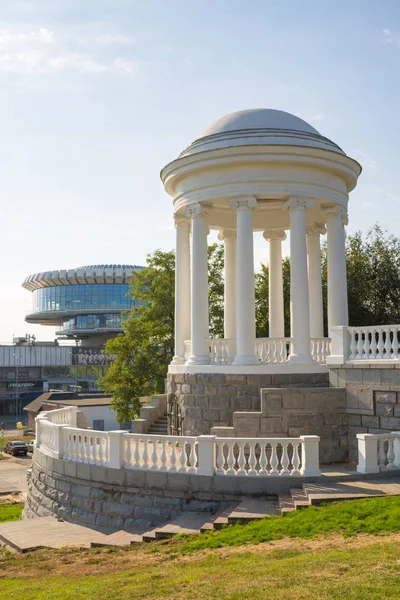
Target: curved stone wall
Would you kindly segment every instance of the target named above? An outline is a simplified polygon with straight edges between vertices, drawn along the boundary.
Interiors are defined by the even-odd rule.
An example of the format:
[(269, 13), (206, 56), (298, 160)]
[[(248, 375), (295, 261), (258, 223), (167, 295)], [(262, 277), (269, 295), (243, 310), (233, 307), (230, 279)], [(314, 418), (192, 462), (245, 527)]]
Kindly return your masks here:
[(275, 496), (280, 493), (287, 493), (291, 487), (298, 487), (305, 482), (315, 482), (317, 477), (229, 477), (220, 475), (208, 476), (195, 474), (117, 469), (54, 458), (35, 448), (32, 466), (28, 479), (28, 492), (23, 518), (52, 515), (106, 532), (122, 529), (130, 530), (136, 526), (150, 526), (162, 523), (189, 511), (214, 513), (221, 507), (238, 500), (245, 495)]

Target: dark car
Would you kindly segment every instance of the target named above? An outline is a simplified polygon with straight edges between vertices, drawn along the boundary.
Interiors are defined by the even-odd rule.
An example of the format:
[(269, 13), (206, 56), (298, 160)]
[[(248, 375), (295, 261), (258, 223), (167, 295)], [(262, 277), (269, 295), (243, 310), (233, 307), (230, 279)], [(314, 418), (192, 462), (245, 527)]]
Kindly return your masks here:
[(10, 454), (14, 456), (21, 455), (27, 456), (28, 449), (26, 443), (21, 441), (10, 441), (4, 448), (4, 452)]

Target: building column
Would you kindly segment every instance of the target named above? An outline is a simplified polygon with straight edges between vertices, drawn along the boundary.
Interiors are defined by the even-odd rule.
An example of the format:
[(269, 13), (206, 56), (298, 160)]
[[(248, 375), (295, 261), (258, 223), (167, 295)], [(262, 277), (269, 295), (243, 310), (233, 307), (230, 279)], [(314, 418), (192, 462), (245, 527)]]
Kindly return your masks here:
[(185, 364), (185, 341), (190, 339), (191, 323), (191, 299), (190, 254), (190, 222), (188, 218), (179, 216), (175, 217), (176, 237), (176, 254), (175, 277), (175, 354), (171, 364)]
[(273, 230), (269, 231), (264, 231), (263, 236), (269, 243), (269, 338), (284, 338), (284, 313), (283, 290), (282, 259), (282, 241), (286, 239), (286, 233), (282, 230)]
[(290, 213), (290, 259), (291, 263), (290, 274), (290, 295), (291, 317), (291, 353), (289, 359), (290, 363), (307, 364), (312, 363), (312, 358), (310, 350), (310, 327), (308, 281), (306, 234), (306, 208), (313, 207), (313, 201), (301, 198), (290, 198), (285, 205)]
[(308, 270), (309, 299), (310, 315), (310, 338), (320, 338), (324, 337), (323, 309), (321, 259), (320, 234), (325, 234), (326, 230), (324, 226), (318, 223), (315, 223), (307, 227), (307, 238)]
[(224, 339), (236, 339), (236, 232), (228, 230), (221, 230), (218, 235), (218, 239), (224, 242)]
[(191, 264), (191, 354), (187, 364), (191, 365), (204, 364), (209, 364), (209, 356), (206, 344), (209, 334), (208, 289), (208, 253), (207, 242), (208, 228), (206, 220), (206, 213), (204, 207), (199, 203), (187, 209), (186, 215), (191, 217), (192, 221), (192, 241)]
[(252, 210), (258, 202), (253, 196), (249, 198), (230, 200), (230, 207), (237, 210), (237, 262), (236, 285), (236, 328), (237, 350), (233, 365), (248, 365), (259, 364), (255, 352), (255, 340), (256, 334), (255, 319), (254, 263)]
[(326, 209), (325, 213), (327, 225), (327, 234), (328, 276), (328, 320), (329, 332), (333, 326), (348, 326), (348, 307), (347, 286), (346, 263), (345, 246), (344, 225), (348, 223), (345, 209), (340, 206), (335, 206)]

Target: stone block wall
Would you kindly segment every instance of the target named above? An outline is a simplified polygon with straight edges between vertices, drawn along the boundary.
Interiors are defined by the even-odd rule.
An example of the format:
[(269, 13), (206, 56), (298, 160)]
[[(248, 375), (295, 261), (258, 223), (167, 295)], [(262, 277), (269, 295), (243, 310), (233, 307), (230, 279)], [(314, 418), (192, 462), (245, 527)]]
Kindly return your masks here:
[(329, 386), (328, 373), (308, 374), (275, 374), (245, 375), (215, 374), (208, 373), (194, 374), (188, 373), (184, 374), (168, 374), (167, 392), (176, 394), (181, 404), (183, 423), (183, 431), (185, 435), (192, 435), (209, 434), (212, 426), (233, 426), (233, 412), (238, 411), (260, 411), (261, 404), (260, 395), (260, 389), (268, 387), (292, 387)]
[(381, 364), (355, 363), (343, 365), (329, 370), (330, 386), (339, 387), (346, 389), (346, 411), (349, 423), (349, 455), (351, 460), (357, 460), (357, 433), (387, 433), (393, 431), (400, 431), (400, 365), (389, 361), (382, 361)]
[[(229, 434), (236, 437), (298, 437), (302, 435), (320, 435), (320, 464), (329, 464), (333, 462), (342, 462), (348, 460), (348, 416), (346, 412), (346, 394), (344, 389), (332, 388), (269, 388), (261, 390), (261, 412), (235, 412), (233, 416), (233, 425), (234, 431)], [(218, 432), (213, 429), (213, 434)], [(228, 431), (224, 432), (229, 435)]]

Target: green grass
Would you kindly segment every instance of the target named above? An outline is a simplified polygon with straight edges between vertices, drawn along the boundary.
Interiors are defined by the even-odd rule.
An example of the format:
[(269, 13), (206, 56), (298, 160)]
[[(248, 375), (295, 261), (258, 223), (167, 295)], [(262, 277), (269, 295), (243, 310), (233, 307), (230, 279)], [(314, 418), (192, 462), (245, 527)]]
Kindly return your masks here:
[(0, 504), (0, 523), (11, 521), (21, 520), (22, 512), (24, 505), (20, 503), (13, 503), (11, 504)]
[(122, 572), (84, 576), (69, 575), (53, 576), (46, 573), (30, 578), (0, 579), (0, 591), (10, 600), (99, 600), (140, 600), (149, 599), (226, 600), (379, 600), (400, 598), (400, 545), (380, 544), (361, 548), (323, 551), (278, 550), (270, 552), (238, 552), (233, 555), (213, 554), (200, 556), (196, 561), (184, 562), (183, 558), (143, 565), (138, 562), (137, 567)]
[(255, 544), (284, 538), (310, 538), (322, 533), (337, 533), (347, 536), (353, 536), (360, 533), (373, 534), (388, 532), (400, 532), (400, 497), (392, 496), (390, 497), (374, 498), (333, 503), (318, 507), (314, 506), (287, 514), (283, 517), (273, 516), (249, 524), (245, 526), (239, 524), (226, 527), (220, 531), (212, 531), (190, 539), (179, 546), (180, 552), (184, 554), (204, 549), (220, 548), (226, 546), (236, 546), (251, 543)]

